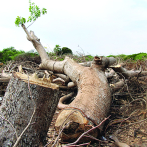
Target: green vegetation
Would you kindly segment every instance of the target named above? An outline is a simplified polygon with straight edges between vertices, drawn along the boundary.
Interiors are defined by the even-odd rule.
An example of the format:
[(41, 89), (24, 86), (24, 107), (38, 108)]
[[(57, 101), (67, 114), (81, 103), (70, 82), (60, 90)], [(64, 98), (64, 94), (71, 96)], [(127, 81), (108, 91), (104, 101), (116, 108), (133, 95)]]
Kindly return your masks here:
[(90, 55), (86, 55), (85, 58), (86, 61), (90, 61), (93, 60), (94, 57)]
[(55, 45), (54, 49), (54, 53), (57, 55), (61, 55), (62, 54), (62, 50), (60, 46), (59, 45)]
[(26, 53), (23, 51), (14, 49), (14, 47), (8, 47), (10, 48), (6, 48), (1, 51), (0, 52), (0, 62), (5, 63), (6, 63), (6, 61), (14, 60), (15, 58), (16, 57), (21, 54)]
[[(40, 8), (36, 5), (34, 4), (36, 3), (31, 3), (31, 0), (29, 0), (29, 5), (30, 3), (29, 8), (30, 16), (28, 17), (27, 22), (33, 22), (31, 21), (35, 22), (37, 18), (41, 16), (41, 13), (43, 15), (47, 13), (47, 11), (44, 7), (41, 11)], [(18, 16), (17, 17), (15, 21), (15, 25), (19, 27), (21, 25), (26, 23), (26, 18)]]
[(65, 54), (73, 54), (71, 49), (70, 49), (67, 47), (63, 47), (61, 53), (62, 51), (62, 55)]
[(121, 58), (123, 60), (131, 60), (135, 61), (139, 60), (143, 60), (147, 59), (147, 53), (136, 53), (138, 54), (126, 55), (122, 54), (118, 55), (110, 55), (106, 57), (110, 57)]
[[(38, 57), (40, 56), (37, 54), (39, 53), (30, 51), (31, 52), (26, 52), (21, 50), (17, 50), (13, 47), (8, 47), (10, 48), (5, 48), (1, 51), (0, 52), (0, 62), (5, 63), (8, 61), (13, 60), (19, 60), (19, 61), (23, 60), (23, 61), (27, 60), (31, 60), (31, 58)], [(65, 56), (67, 55), (71, 58), (77, 62), (81, 62), (92, 61), (94, 57), (90, 55), (81, 56), (75, 55), (72, 54), (72, 50), (67, 47), (63, 47), (62, 49), (59, 45), (56, 45), (53, 52), (49, 52), (48, 55), (49, 55), (51, 60), (56, 60), (60, 61), (64, 60)], [(118, 59), (120, 59), (126, 61), (133, 61), (135, 62), (139, 60), (143, 60), (147, 59), (147, 53), (137, 53), (139, 54), (125, 55), (124, 54), (118, 55), (110, 55), (106, 57), (114, 57)]]
[(30, 60), (29, 59), (34, 57), (39, 56), (37, 52), (26, 52), (21, 50), (17, 50), (13, 47), (8, 47), (10, 48), (6, 48), (1, 51), (0, 52), (0, 62), (5, 63), (8, 61), (13, 60), (28, 60), (26, 59)]
[(59, 56), (66, 54), (73, 54), (71, 49), (70, 49), (67, 47), (60, 48), (62, 47), (58, 45), (55, 45), (54, 49), (54, 53), (58, 56), (61, 55)]

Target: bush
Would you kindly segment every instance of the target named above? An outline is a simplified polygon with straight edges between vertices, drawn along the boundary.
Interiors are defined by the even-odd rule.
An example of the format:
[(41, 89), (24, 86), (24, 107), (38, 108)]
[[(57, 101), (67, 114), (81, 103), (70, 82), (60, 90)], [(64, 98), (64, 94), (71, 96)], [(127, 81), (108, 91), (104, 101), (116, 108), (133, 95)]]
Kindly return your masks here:
[(68, 54), (72, 54), (72, 50), (67, 47), (63, 47), (62, 49), (59, 45), (56, 45), (54, 49), (54, 53), (59, 56), (59, 55)]
[(139, 54), (125, 55), (124, 54), (118, 55), (110, 55), (106, 57), (111, 57), (120, 58), (124, 60), (130, 60), (128, 59), (133, 60), (134, 60), (134, 61), (147, 59), (147, 53), (137, 53)]
[(139, 54), (134, 54), (126, 56), (125, 59), (125, 60), (129, 59), (136, 60), (134, 61), (139, 60), (147, 59), (147, 53), (137, 53)]
[(86, 61), (92, 61), (94, 57), (90, 55), (86, 55), (85, 58)]
[(62, 50), (59, 45), (56, 45), (54, 49), (54, 53), (57, 55), (61, 55), (62, 54)]
[(70, 49), (67, 47), (63, 47), (61, 53), (62, 51), (62, 55), (65, 54), (73, 54), (71, 49)]
[(21, 54), (25, 53), (26, 52), (19, 50), (21, 51), (19, 51), (15, 49), (13, 48), (15, 47), (8, 47), (10, 48), (6, 48), (1, 51), (0, 52), (0, 62), (5, 63), (6, 63), (6, 61), (14, 60), (16, 56), (20, 55)]

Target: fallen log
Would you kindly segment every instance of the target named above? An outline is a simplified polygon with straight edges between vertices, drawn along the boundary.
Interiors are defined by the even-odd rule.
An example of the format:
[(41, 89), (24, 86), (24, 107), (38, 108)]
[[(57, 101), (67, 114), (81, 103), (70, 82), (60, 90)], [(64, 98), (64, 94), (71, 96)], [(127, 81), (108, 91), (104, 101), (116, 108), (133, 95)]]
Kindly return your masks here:
[(41, 79), (37, 78), (35, 75), (31, 77), (25, 74), (17, 73), (13, 73), (13, 76), (12, 76), (7, 88), (5, 95), (3, 99), (2, 104), (0, 107), (0, 146), (13, 146), (11, 145), (18, 146), (26, 146), (30, 147), (34, 146), (45, 145), (46, 143), (46, 138), (47, 132), (51, 122), (59, 100), (59, 86), (55, 84), (50, 83), (47, 78)]
[[(66, 128), (65, 130), (75, 130), (73, 131), (64, 131), (61, 135), (61, 137), (63, 141), (67, 141), (77, 139), (86, 129), (87, 131), (86, 125), (92, 125), (89, 127), (93, 127), (94, 125), (98, 125), (108, 114), (111, 102), (111, 94), (110, 89), (108, 85), (107, 79), (105, 75), (104, 70), (105, 64), (103, 63), (102, 65), (102, 58), (95, 57), (94, 61), (91, 67), (83, 67), (79, 65), (81, 70), (80, 71), (77, 84), (78, 89), (78, 93), (76, 97), (66, 108), (62, 110), (57, 119), (55, 125), (56, 129), (59, 133), (60, 127), (65, 125), (69, 122), (71, 122)], [(95, 133), (91, 134), (95, 137), (97, 137), (99, 131), (95, 131)], [(76, 112), (72, 114), (70, 115), (71, 112), (75, 110)], [(103, 125), (99, 127), (100, 131), (103, 127)], [(75, 123), (78, 124), (75, 129)], [(66, 119), (69, 115), (70, 117), (66, 120)]]
[[(67, 75), (76, 86), (77, 84), (78, 92), (76, 97), (67, 108), (63, 109), (57, 118), (55, 126), (57, 131), (59, 132), (61, 127), (67, 125), (65, 124), (69, 123), (64, 130), (68, 130), (66, 132), (64, 131), (61, 135), (61, 139), (69, 141), (70, 137), (73, 137), (70, 139), (76, 139), (82, 132), (86, 130), (87, 125), (91, 127), (93, 127), (93, 125), (97, 125), (101, 123), (101, 122), (108, 114), (111, 102), (111, 93), (104, 70), (108, 67), (116, 62), (116, 59), (114, 58), (95, 57), (90, 67), (85, 67), (68, 58), (66, 58), (62, 61), (54, 61), (50, 60), (45, 50), (40, 41), (35, 39), (36, 34), (35, 36), (34, 32), (28, 32), (27, 28), (22, 23), (22, 28), (23, 28), (27, 35), (28, 40), (31, 41), (40, 56), (42, 61), (39, 67), (42, 69), (50, 70), (56, 73), (59, 73)], [(97, 132), (96, 130), (93, 136), (97, 136), (99, 131), (103, 128), (102, 124)], [(73, 130), (71, 135), (70, 130)], [(73, 112), (73, 110), (75, 111), (77, 112)]]

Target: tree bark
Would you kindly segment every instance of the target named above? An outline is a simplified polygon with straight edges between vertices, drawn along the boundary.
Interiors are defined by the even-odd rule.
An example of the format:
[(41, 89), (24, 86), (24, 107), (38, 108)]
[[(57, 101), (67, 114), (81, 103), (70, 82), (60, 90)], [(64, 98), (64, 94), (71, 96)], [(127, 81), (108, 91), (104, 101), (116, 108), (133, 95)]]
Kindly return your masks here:
[(19, 73), (13, 73), (13, 75), (9, 83), (1, 106), (0, 107), (0, 146), (11, 146), (14, 144), (29, 122), (31, 117), (33, 117), (31, 123), (28, 128), (21, 137), (20, 142), (19, 140), (18, 146), (24, 147), (28, 146), (26, 147), (38, 146), (42, 144), (45, 145), (46, 143), (46, 138), (47, 132), (51, 122), (59, 100), (59, 87), (56, 85), (49, 82), (48, 79), (41, 79), (33, 77), (28, 77), (27, 75)]
[[(70, 103), (68, 107), (62, 110), (57, 119), (55, 125), (57, 131), (59, 132), (61, 127), (62, 126), (63, 126), (69, 122), (71, 122), (66, 128), (61, 135), (62, 140), (67, 141), (73, 141), (73, 140), (78, 138), (82, 133), (88, 129), (90, 129), (90, 127), (87, 128), (86, 125), (92, 126), (91, 127), (91, 129), (94, 125), (98, 125), (108, 114), (111, 102), (111, 94), (110, 89), (108, 85), (107, 79), (103, 70), (104, 65), (101, 65), (101, 63), (93, 63), (91, 67), (84, 67), (75, 63), (73, 63), (77, 65), (75, 69), (73, 65), (70, 67), (74, 68), (71, 72), (78, 74), (75, 76), (73, 75), (72, 80), (74, 80), (74, 78), (73, 77), (78, 78), (75, 81), (77, 85), (78, 89), (78, 93), (75, 99)], [(89, 135), (93, 135), (95, 137), (97, 137), (99, 131), (97, 130), (96, 130)], [(99, 61), (102, 59), (96, 57), (94, 61), (94, 62)], [(73, 132), (68, 131), (66, 130), (71, 130), (71, 128), (73, 128)], [(99, 127), (100, 131), (103, 127), (103, 125)], [(74, 123), (79, 124), (75, 127)], [(65, 65), (64, 70), (66, 67)]]

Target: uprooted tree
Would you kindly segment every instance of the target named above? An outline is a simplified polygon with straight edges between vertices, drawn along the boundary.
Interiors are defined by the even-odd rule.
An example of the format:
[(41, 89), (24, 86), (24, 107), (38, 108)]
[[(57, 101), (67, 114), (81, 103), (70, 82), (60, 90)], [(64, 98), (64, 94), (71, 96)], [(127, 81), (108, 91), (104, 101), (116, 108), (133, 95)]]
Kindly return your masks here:
[[(13, 144), (22, 146), (29, 145), (27, 146), (39, 145), (47, 143), (44, 140), (53, 115), (56, 109), (58, 103), (58, 107), (62, 109), (56, 120), (55, 127), (60, 136), (63, 141), (73, 141), (77, 139), (83, 132), (87, 131), (95, 126), (99, 125), (108, 115), (111, 102), (111, 90), (108, 82), (107, 77), (112, 75), (116, 72), (120, 72), (122, 76), (126, 78), (140, 74), (147, 74), (146, 72), (142, 72), (138, 71), (134, 72), (125, 70), (121, 65), (117, 66), (111, 66), (116, 62), (115, 58), (94, 57), (93, 62), (79, 64), (67, 57), (62, 61), (52, 61), (48, 56), (38, 37), (36, 37), (33, 31), (29, 32), (25, 25), (25, 19), (23, 18), (17, 17), (17, 20), (27, 35), (27, 39), (31, 42), (39, 54), (41, 59), (40, 69), (44, 69), (49, 70), (53, 72), (67, 82), (69, 87), (77, 86), (78, 91), (76, 97), (69, 105), (63, 104), (63, 101), (69, 97), (63, 97), (59, 102), (59, 86), (51, 84), (52, 80), (44, 78), (42, 79), (37, 78), (36, 75), (30, 77), (25, 74), (18, 73), (14, 73), (9, 83), (6, 94), (5, 93), (4, 101), (1, 107), (3, 117), (1, 122), (2, 126), (3, 124), (4, 130), (1, 135), (3, 138), (2, 143), (9, 144)], [(88, 134), (94, 137), (98, 136), (102, 130), (104, 123), (95, 130), (93, 130)], [(117, 83), (111, 86), (114, 89), (119, 89), (124, 83), (123, 79)], [(110, 66), (113, 70), (109, 73), (105, 73), (105, 69)], [(35, 21), (35, 15), (30, 19)], [(30, 2), (30, 11), (32, 11), (32, 6)], [(10, 131), (7, 127), (12, 127)], [(83, 137), (83, 141), (88, 139)], [(26, 121), (24, 117), (28, 117)], [(60, 131), (64, 126), (64, 130)], [(24, 113), (25, 110), (28, 114)], [(45, 8), (43, 12), (46, 12)], [(27, 126), (27, 121), (29, 123)]]

